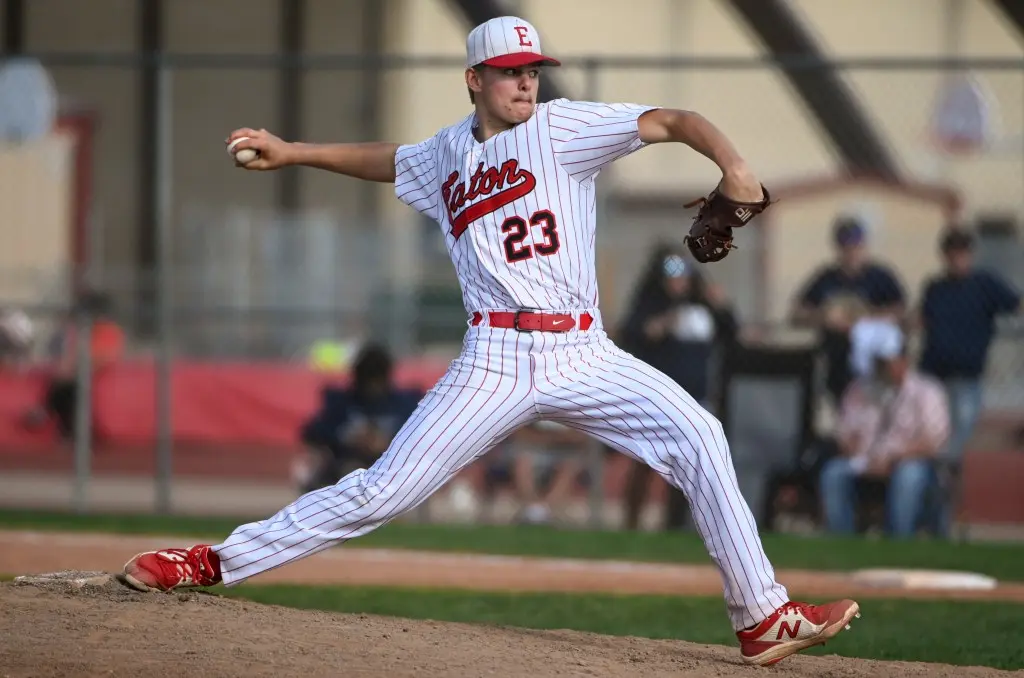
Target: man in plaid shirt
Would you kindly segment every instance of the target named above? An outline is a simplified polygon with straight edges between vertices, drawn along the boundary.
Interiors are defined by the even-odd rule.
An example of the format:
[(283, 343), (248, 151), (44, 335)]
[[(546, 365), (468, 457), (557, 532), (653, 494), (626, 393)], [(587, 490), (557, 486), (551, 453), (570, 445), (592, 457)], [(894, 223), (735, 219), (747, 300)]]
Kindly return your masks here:
[(822, 472), (820, 487), (827, 528), (832, 533), (852, 533), (855, 528), (858, 480), (862, 478), (885, 480), (887, 484), (886, 509), (886, 531), (892, 536), (911, 537), (922, 520), (929, 492), (936, 482), (934, 459), (940, 454), (950, 435), (950, 413), (945, 389), (937, 380), (911, 368), (903, 332), (893, 323), (875, 325), (863, 338), (864, 345), (858, 348), (869, 356), (874, 370), (851, 384), (844, 393), (840, 409), (837, 436), (840, 455), (827, 463)]

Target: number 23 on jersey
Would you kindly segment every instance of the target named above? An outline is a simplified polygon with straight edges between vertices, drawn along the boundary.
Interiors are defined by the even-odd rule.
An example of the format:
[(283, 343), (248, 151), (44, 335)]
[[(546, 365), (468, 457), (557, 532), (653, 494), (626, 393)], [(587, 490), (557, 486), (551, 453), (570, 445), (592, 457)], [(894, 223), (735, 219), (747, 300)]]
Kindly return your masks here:
[[(470, 223), (511, 203), (533, 191), (537, 183), (534, 174), (522, 168), (514, 158), (503, 163), (500, 168), (486, 168), (481, 162), (468, 182), (468, 187), (460, 182), (460, 172), (452, 172), (442, 186), (442, 192), (452, 225), (452, 234), (457, 239), (464, 233)], [(537, 255), (548, 256), (555, 254), (560, 247), (556, 218), (550, 210), (538, 210), (527, 219), (520, 216), (506, 218), (500, 227), (505, 236), (503, 243), (506, 260), (510, 263), (525, 261)], [(538, 227), (543, 237), (542, 242), (526, 243), (533, 227)], [(484, 198), (466, 208), (468, 201)]]
[[(536, 254), (543, 256), (548, 256), (556, 253), (560, 246), (559, 238), (555, 216), (548, 210), (542, 210), (535, 212), (528, 221), (518, 216), (508, 217), (501, 225), (501, 232), (507, 234), (503, 242), (506, 258), (509, 263), (513, 263), (530, 259)], [(532, 245), (524, 243), (532, 227), (540, 227), (543, 237), (543, 241)]]

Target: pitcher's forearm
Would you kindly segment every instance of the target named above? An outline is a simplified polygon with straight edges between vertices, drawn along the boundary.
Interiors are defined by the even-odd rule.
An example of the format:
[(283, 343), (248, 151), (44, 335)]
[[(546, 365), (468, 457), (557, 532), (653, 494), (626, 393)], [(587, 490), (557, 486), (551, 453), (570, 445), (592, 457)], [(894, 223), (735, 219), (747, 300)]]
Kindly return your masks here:
[(398, 144), (383, 142), (333, 144), (309, 144), (296, 142), (289, 145), (288, 164), (317, 168), (365, 180), (389, 183), (396, 181), (395, 156), (398, 148)]
[(698, 113), (691, 111), (671, 109), (655, 109), (644, 114), (638, 122), (641, 139), (647, 143), (679, 142), (687, 145), (716, 164), (725, 174), (750, 172), (747, 165), (731, 141), (715, 125)]

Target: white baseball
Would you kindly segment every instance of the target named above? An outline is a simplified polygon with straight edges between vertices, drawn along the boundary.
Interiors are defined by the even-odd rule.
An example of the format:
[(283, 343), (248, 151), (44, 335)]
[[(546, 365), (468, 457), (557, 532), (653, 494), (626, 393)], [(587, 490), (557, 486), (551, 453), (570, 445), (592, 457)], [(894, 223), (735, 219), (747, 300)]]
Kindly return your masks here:
[(231, 143), (227, 148), (227, 152), (232, 155), (233, 155), (236, 161), (242, 164), (246, 164), (256, 159), (258, 155), (257, 151), (253, 149), (242, 149), (237, 152), (233, 152), (236, 145), (245, 140), (249, 139), (249, 137), (240, 137), (231, 142)]

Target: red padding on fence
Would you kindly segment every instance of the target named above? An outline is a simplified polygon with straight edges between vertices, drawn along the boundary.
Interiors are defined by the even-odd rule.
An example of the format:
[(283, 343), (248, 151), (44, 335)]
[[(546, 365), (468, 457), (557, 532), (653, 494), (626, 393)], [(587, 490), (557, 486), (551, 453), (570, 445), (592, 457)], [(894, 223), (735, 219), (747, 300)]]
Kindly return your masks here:
[(6, 449), (51, 446), (56, 427), (48, 426), (41, 430), (31, 431), (22, 424), (24, 417), (32, 407), (41, 402), (47, 383), (47, 375), (43, 370), (16, 371), (0, 367), (0, 454)]
[[(172, 365), (172, 434), (175, 439), (213, 443), (253, 443), (290, 445), (296, 443), (299, 426), (318, 408), (321, 388), (326, 384), (345, 384), (346, 375), (317, 372), (301, 366), (274, 364), (181, 362)], [(119, 362), (97, 377), (94, 387), (94, 432), (106, 443), (137, 443), (154, 440), (156, 433), (155, 364), (148, 362)], [(43, 371), (17, 372), (0, 370), (0, 450), (52, 441), (53, 430), (31, 433), (22, 426), (21, 419), (26, 411), (41, 401), (47, 379)], [(395, 378), (400, 386), (428, 390), (443, 373), (448, 364), (431, 361), (398, 363)]]

